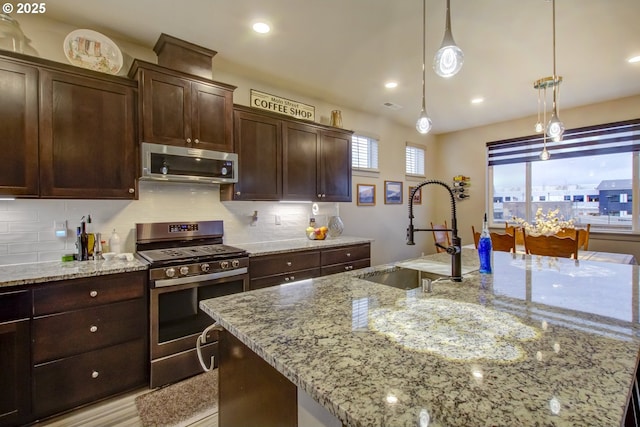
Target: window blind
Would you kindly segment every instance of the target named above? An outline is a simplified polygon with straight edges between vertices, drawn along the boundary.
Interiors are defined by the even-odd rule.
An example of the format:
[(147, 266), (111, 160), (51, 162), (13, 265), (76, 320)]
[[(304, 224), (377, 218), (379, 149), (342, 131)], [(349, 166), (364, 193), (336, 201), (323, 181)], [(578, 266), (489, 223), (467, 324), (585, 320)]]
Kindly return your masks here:
[(406, 145), (406, 174), (425, 175), (425, 150), (416, 146)]
[(359, 135), (352, 135), (352, 168), (371, 169), (378, 169), (378, 145), (377, 140), (367, 137)]
[[(626, 152), (640, 151), (640, 119), (632, 120), (565, 130), (562, 142), (555, 142), (547, 137), (547, 149), (551, 155), (551, 159), (557, 159)], [(543, 135), (533, 135), (520, 138), (489, 142), (487, 143), (488, 159), (488, 166), (507, 164), (541, 161), (539, 155), (543, 148)]]

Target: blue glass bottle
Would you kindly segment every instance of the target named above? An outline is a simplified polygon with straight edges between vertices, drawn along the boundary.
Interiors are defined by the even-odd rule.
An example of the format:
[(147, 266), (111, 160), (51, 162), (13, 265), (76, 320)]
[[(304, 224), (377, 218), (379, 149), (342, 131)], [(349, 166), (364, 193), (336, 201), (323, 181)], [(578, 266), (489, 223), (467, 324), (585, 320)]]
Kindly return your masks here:
[(480, 263), (480, 273), (491, 274), (492, 272), (492, 246), (490, 234), (488, 228), (487, 220), (487, 216), (485, 212), (482, 230), (478, 244), (478, 251)]

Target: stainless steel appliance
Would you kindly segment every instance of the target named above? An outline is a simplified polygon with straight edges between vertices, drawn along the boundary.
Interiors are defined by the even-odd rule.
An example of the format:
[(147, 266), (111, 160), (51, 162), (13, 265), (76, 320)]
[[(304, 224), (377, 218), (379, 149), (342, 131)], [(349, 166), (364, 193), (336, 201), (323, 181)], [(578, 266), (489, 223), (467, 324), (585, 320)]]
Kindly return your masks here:
[[(194, 222), (136, 223), (136, 250), (138, 255), (149, 263), (150, 303), (150, 358), (151, 362), (150, 381), (153, 388), (178, 381), (201, 372), (201, 368), (196, 351), (197, 336), (214, 321), (199, 308), (199, 301), (224, 295), (246, 291), (249, 284), (249, 257), (244, 250), (223, 244), (223, 221), (201, 221)], [(202, 346), (202, 354), (213, 366), (217, 366), (217, 331), (211, 331)]]
[(149, 180), (206, 183), (234, 183), (238, 181), (238, 155), (234, 153), (221, 152), (188, 147), (182, 147), (156, 144), (142, 143), (142, 171), (140, 179)]

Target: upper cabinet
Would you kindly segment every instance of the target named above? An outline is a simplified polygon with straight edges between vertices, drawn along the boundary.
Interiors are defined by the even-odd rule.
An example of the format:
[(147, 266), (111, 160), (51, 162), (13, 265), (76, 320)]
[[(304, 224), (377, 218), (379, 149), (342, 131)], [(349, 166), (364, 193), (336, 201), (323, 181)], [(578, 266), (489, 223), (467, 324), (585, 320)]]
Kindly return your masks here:
[(141, 61), (135, 61), (129, 75), (138, 79), (140, 91), (140, 137), (143, 142), (182, 146), (218, 151), (233, 152), (233, 96), (234, 86), (227, 85)]
[(82, 76), (51, 70), (42, 70), (40, 77), (41, 96), (40, 109), (40, 192), (42, 196), (61, 198), (134, 198), (137, 157), (135, 124), (136, 90), (134, 85), (92, 77)]
[(0, 170), (0, 194), (22, 197), (107, 199), (133, 199), (137, 197), (136, 186), (137, 145), (135, 136), (136, 122), (136, 83), (130, 80), (23, 55), (6, 53), (0, 57), (0, 148), (3, 153), (3, 166)]
[(0, 59), (0, 116), (0, 149), (3, 159), (0, 169), (0, 195), (29, 196), (38, 197), (38, 71), (36, 67)]
[(305, 200), (333, 202), (351, 202), (351, 131), (331, 127), (287, 118), (276, 114), (241, 106), (235, 106), (235, 150), (239, 157), (239, 178), (236, 184), (221, 185), (221, 200)]

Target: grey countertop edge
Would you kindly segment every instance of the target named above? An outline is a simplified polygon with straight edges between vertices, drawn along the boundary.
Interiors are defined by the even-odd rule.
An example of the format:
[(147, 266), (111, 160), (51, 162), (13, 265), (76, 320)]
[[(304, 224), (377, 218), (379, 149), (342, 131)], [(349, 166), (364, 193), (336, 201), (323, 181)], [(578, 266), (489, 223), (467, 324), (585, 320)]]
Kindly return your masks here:
[(293, 252), (303, 250), (310, 250), (337, 247), (348, 245), (352, 245), (370, 243), (375, 239), (352, 236), (341, 236), (336, 238), (328, 238), (324, 240), (310, 240), (306, 238), (302, 238), (260, 242), (235, 243), (231, 241), (226, 242), (227, 244), (246, 250), (250, 256), (259, 256), (284, 253)]
[(148, 270), (148, 265), (142, 261), (135, 258), (131, 261), (122, 260), (78, 261), (64, 262), (60, 261), (44, 262), (28, 264), (16, 264), (0, 266), (0, 289), (41, 283), (121, 273)]
[[(100, 261), (73, 261), (69, 262), (55, 261), (22, 264), (0, 265), (0, 289), (18, 286), (104, 275), (144, 270), (148, 270), (148, 264), (137, 258), (131, 261), (120, 260)], [(374, 239), (348, 236), (342, 236), (337, 238), (322, 240), (310, 240), (306, 238), (248, 243), (230, 244), (247, 251), (250, 256), (257, 256), (293, 252), (303, 250), (309, 250), (359, 244), (370, 243)]]

